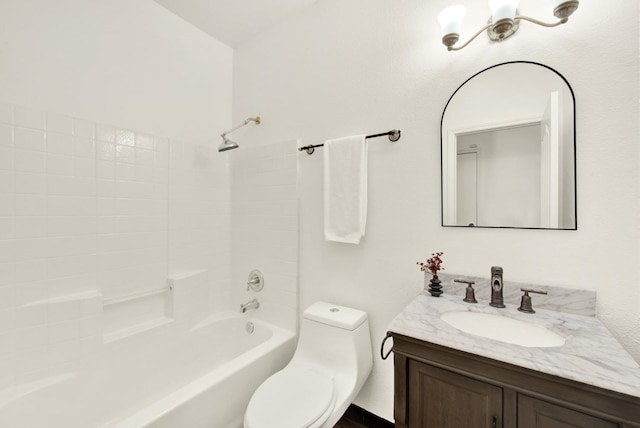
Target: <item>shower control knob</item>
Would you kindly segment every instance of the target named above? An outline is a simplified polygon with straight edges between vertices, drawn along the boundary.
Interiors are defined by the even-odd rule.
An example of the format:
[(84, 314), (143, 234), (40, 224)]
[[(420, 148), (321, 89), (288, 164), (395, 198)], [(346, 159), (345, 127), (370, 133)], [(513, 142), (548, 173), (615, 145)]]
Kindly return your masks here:
[(261, 272), (257, 269), (251, 271), (248, 278), (247, 285), (247, 291), (251, 290), (256, 292), (260, 292), (264, 286), (264, 278)]

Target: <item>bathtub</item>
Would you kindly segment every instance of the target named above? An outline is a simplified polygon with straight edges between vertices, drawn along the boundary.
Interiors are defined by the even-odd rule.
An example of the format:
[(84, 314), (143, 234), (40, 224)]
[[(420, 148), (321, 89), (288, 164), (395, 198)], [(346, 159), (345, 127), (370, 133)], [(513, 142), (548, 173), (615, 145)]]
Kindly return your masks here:
[(18, 428), (241, 428), (245, 409), (254, 390), (269, 376), (284, 367), (293, 355), (295, 348), (295, 337), (293, 333), (238, 313), (226, 312), (209, 317), (192, 326), (171, 322), (132, 336), (105, 344), (96, 359), (86, 363), (77, 371), (56, 374), (30, 383), (16, 386), (9, 391), (0, 391), (0, 427)]

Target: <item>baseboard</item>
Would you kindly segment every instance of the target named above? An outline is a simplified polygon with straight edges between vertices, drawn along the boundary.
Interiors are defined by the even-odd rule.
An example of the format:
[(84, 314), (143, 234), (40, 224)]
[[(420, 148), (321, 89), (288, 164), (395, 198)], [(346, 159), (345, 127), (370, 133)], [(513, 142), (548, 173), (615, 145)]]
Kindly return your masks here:
[(373, 414), (362, 408), (353, 404), (351, 404), (345, 413), (344, 418), (351, 420), (367, 427), (368, 428), (394, 428), (394, 423), (388, 421), (378, 416)]

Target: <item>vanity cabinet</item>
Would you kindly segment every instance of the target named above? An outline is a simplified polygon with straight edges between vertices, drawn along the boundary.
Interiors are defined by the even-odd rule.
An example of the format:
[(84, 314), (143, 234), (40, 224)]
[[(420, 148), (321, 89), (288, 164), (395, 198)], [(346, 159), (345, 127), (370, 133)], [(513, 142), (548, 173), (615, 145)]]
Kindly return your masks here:
[[(640, 428), (640, 398), (627, 395), (456, 350), (394, 333), (395, 421), (397, 428), (620, 428)], [(523, 348), (523, 359), (527, 351)]]
[(523, 394), (518, 394), (518, 428), (569, 428), (579, 426), (579, 427), (600, 428), (615, 428), (620, 426), (620, 424), (589, 415), (585, 413), (573, 410), (569, 408), (533, 398)]
[[(502, 389), (496, 386), (413, 360), (409, 360), (408, 375), (408, 390), (412, 392), (417, 391), (415, 399), (409, 401), (409, 426), (416, 427), (452, 427), (483, 428), (490, 427), (502, 412)], [(413, 399), (413, 394), (408, 395)]]

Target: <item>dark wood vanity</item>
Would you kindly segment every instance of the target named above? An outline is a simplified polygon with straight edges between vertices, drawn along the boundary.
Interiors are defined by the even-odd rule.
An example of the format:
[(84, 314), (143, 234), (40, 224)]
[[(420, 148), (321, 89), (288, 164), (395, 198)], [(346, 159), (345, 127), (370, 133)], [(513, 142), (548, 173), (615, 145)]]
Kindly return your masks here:
[(640, 398), (589, 385), (427, 342), (393, 332), (394, 347), (395, 393), (394, 415), (397, 428), (611, 428), (640, 428)]

